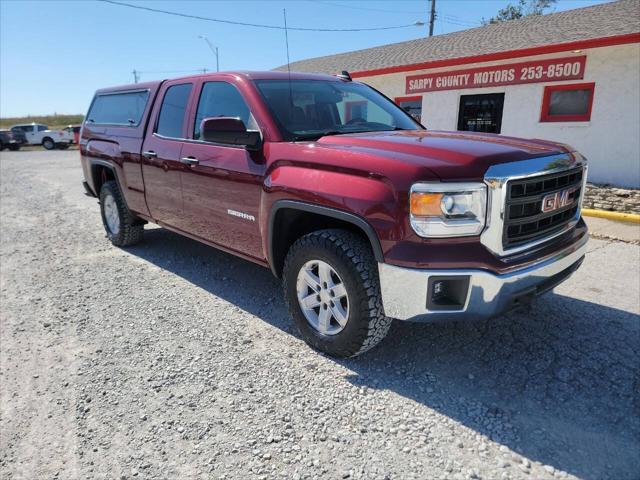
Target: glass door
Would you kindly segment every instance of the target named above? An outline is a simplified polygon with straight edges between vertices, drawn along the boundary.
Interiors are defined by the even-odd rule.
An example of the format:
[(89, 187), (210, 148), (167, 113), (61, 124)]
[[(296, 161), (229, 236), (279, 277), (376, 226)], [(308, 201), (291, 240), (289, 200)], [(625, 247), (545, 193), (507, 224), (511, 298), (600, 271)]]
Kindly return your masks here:
[(491, 94), (467, 95), (461, 96), (458, 123), (458, 130), (463, 131), (473, 131), (489, 133), (500, 133), (502, 119), (504, 99), (504, 93)]

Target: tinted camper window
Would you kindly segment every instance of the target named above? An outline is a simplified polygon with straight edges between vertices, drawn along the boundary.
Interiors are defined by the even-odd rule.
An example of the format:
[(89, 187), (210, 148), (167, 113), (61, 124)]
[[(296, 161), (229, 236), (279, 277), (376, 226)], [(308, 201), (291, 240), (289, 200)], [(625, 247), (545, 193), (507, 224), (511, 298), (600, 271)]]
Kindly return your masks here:
[(98, 95), (94, 99), (87, 117), (87, 122), (98, 124), (106, 124), (135, 126), (139, 125), (147, 103), (149, 92), (146, 90), (142, 91), (102, 94)]

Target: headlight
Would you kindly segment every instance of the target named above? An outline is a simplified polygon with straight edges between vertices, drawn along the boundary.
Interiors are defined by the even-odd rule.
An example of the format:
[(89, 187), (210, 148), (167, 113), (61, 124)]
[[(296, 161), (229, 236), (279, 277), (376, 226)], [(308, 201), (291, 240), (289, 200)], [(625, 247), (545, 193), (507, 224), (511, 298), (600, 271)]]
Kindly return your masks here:
[(437, 237), (470, 236), (479, 234), (485, 226), (487, 196), (485, 183), (419, 183), (412, 186), (410, 196), (410, 219), (412, 227), (417, 234), (423, 237)]

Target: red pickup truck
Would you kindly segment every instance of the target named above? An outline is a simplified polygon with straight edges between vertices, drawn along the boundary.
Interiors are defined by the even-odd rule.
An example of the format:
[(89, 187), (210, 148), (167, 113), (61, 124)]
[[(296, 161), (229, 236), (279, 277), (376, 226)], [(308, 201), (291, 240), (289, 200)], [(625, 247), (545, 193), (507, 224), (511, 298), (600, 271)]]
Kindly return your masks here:
[(588, 234), (580, 210), (587, 169), (585, 159), (570, 147), (552, 142), (464, 132), (428, 131), (381, 93), (344, 75), (336, 76), (272, 72), (241, 72), (211, 74), (97, 90), (83, 125), (80, 146), (86, 193), (99, 198), (107, 238), (116, 246), (130, 246), (142, 239), (144, 223), (153, 223), (270, 268), (283, 282), (285, 299), (302, 337), (312, 346), (331, 355), (346, 357), (362, 354), (382, 340), (394, 319), (417, 321), (493, 317), (526, 303), (565, 280), (583, 262)]

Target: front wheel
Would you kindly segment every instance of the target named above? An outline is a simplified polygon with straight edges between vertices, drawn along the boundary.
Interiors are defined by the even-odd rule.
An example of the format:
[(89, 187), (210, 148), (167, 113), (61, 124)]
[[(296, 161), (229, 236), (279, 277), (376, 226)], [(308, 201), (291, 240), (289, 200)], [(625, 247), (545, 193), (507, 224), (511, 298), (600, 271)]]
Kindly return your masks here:
[(55, 143), (52, 138), (47, 137), (42, 140), (42, 146), (47, 150), (51, 150), (55, 149)]
[(352, 357), (363, 353), (377, 345), (386, 336), (392, 321), (383, 314), (377, 267), (369, 244), (356, 234), (343, 230), (332, 229), (313, 232), (301, 238), (293, 244), (286, 257), (283, 273), (283, 283), (287, 305), (302, 338), (312, 347), (336, 357)]
[(133, 245), (141, 241), (143, 236), (144, 226), (142, 222), (131, 214), (123, 198), (118, 185), (115, 181), (107, 181), (103, 185), (100, 191), (100, 198), (101, 214), (103, 223), (107, 236), (113, 245), (121, 247)]

